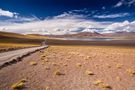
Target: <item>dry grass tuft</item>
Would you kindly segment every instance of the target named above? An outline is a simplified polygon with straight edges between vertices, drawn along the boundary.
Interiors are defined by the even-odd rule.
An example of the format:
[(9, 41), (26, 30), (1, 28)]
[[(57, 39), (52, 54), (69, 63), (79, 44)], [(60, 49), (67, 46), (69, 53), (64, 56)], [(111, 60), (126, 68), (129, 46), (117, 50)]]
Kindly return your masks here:
[(18, 82), (12, 85), (11, 88), (16, 90), (23, 89), (25, 86), (26, 79), (23, 79)]
[(107, 67), (110, 68), (111, 68), (111, 65), (107, 64)]
[(116, 68), (120, 69), (121, 67), (122, 69), (123, 64), (116, 64)]
[(30, 65), (37, 65), (37, 62), (33, 61), (32, 62), (31, 60)]
[(95, 66), (96, 68), (100, 66), (98, 65), (97, 63)]
[(92, 59), (91, 58), (90, 56), (87, 56), (83, 59), (88, 60)]
[(116, 80), (121, 81), (121, 79), (118, 75), (116, 78)]
[(134, 76), (135, 74), (135, 70), (131, 69), (127, 69), (127, 73), (128, 73), (132, 76)]
[(41, 55), (41, 59), (43, 56), (43, 58), (47, 56), (43, 55)]
[(45, 90), (50, 90), (50, 88), (48, 87), (46, 87)]
[(87, 70), (85, 71), (86, 75), (93, 75), (95, 74), (91, 71)]
[(65, 66), (69, 66), (67, 64), (63, 64)]
[(77, 67), (81, 67), (83, 65), (81, 63), (77, 63), (76, 65)]
[(111, 86), (108, 84), (103, 83), (99, 86), (102, 88), (107, 88), (111, 89)]
[(46, 66), (45, 68), (46, 70), (50, 70), (50, 68)]
[(60, 76), (65, 74), (63, 73), (58, 70), (54, 72), (54, 74)]
[(108, 84), (107, 84), (100, 80), (98, 80), (94, 82), (94, 85), (98, 86), (102, 88), (106, 88), (111, 89), (111, 86)]
[(104, 83), (100, 80), (96, 80), (94, 83), (94, 85), (98, 85), (102, 83)]
[(10, 87), (13, 89), (18, 89), (16, 90), (24, 88), (24, 83), (23, 82), (19, 82), (14, 84)]

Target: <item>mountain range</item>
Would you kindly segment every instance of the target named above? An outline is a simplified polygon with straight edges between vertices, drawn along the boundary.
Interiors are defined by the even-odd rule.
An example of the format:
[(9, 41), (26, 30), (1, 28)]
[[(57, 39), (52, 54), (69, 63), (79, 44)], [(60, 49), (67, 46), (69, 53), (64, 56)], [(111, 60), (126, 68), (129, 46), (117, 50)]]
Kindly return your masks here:
[(0, 32), (0, 39), (7, 38), (7, 39), (10, 38), (19, 38), (23, 39), (21, 38), (30, 39), (40, 39), (55, 38), (103, 38), (101, 37), (105, 38), (108, 37), (106, 38), (111, 37), (112, 38), (113, 37), (118, 38), (122, 37), (127, 38), (135, 38), (135, 32), (122, 32), (108, 33), (101, 33), (103, 34), (96, 32), (80, 32), (75, 34), (71, 34), (57, 35), (47, 35), (33, 34), (25, 34), (27, 35), (22, 34), (7, 32)]

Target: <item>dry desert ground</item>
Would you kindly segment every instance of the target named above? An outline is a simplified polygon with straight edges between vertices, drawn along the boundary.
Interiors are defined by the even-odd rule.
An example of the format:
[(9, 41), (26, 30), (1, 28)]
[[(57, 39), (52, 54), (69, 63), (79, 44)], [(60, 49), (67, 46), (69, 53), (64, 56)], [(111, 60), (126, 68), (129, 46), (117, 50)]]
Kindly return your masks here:
[(37, 52), (23, 59), (22, 61), (12, 65), (5, 67), (0, 70), (0, 90), (14, 90), (12, 89), (19, 90), (135, 90), (135, 48), (133, 47), (122, 47), (116, 46), (118, 47), (110, 46), (49, 46), (48, 48)]

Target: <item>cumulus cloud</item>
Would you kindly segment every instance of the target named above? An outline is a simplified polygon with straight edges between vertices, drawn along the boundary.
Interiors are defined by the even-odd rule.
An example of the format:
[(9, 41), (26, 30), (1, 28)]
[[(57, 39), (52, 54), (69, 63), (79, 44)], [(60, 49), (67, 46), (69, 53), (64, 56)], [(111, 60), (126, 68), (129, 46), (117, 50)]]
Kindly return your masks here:
[(6, 10), (4, 10), (0, 8), (0, 16), (13, 17), (17, 18), (17, 13), (8, 11)]
[(35, 21), (22, 23), (14, 23), (3, 26), (0, 26), (0, 30), (3, 30), (11, 32), (23, 33), (25, 34), (29, 33), (46, 34), (71, 34), (80, 32), (84, 30), (85, 28), (90, 27), (104, 27), (108, 24), (106, 23), (97, 22), (92, 20), (87, 20), (83, 18), (82, 17), (81, 19), (82, 15), (78, 16), (80, 15), (69, 15), (68, 13), (68, 15), (64, 13), (64, 14), (56, 16), (52, 18), (48, 19)]
[[(104, 22), (100, 22), (92, 20), (86, 18), (86, 16), (81, 14), (67, 13), (66, 12), (60, 15), (49, 18), (47, 18), (43, 20), (41, 20), (36, 17), (30, 17), (32, 18), (26, 17), (19, 17), (15, 19), (10, 20), (12, 19), (5, 21), (7, 22), (0, 21), (0, 30), (3, 31), (13, 32), (17, 33), (28, 34), (53, 34), (57, 35), (66, 34), (72, 34), (80, 32), (94, 32), (103, 33), (110, 32), (127, 31), (135, 31), (134, 29), (135, 27), (135, 21), (131, 22), (127, 21), (121, 22), (107, 22), (109, 21)], [(124, 13), (126, 14), (120, 14), (104, 16), (101, 17), (101, 16), (98, 18), (107, 18), (114, 17), (112, 18), (120, 17), (128, 15), (128, 13)], [(19, 21), (20, 23), (17, 22)]]
[(130, 15), (127, 13), (118, 13), (120, 14), (116, 14), (104, 15), (96, 15), (92, 16), (95, 18), (99, 18), (103, 19), (108, 18), (116, 18), (128, 16)]
[(77, 32), (82, 30), (87, 27), (91, 25), (91, 26), (95, 25), (93, 26), (100, 26), (99, 23), (91, 21), (80, 20), (74, 19), (75, 20), (71, 19), (73, 20), (69, 19), (52, 19), (54, 20), (48, 19), (50, 20), (38, 21), (28, 23), (18, 24), (14, 24), (2, 27), (5, 28), (6, 31), (9, 31), (21, 33), (31, 33), (46, 34), (68, 34), (77, 33)]
[(135, 28), (134, 30), (135, 26), (135, 21), (130, 22), (126, 20), (127, 21), (116, 23), (111, 24), (104, 29), (104, 33), (108, 33), (117, 32), (135, 32)]

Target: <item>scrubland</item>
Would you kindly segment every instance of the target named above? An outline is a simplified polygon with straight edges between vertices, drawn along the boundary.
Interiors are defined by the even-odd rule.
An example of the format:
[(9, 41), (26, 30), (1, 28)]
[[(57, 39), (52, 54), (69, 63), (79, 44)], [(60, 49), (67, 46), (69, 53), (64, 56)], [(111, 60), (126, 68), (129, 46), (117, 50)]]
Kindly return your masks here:
[[(1, 70), (0, 71), (0, 88), (3, 90), (11, 90), (17, 87), (17, 89), (20, 90), (20, 88), (24, 90), (134, 90), (135, 86), (134, 82), (135, 80), (135, 48), (133, 47), (127, 47), (101, 46), (50, 46), (50, 47), (46, 49), (39, 52), (37, 52), (23, 59), (22, 61), (10, 66), (6, 67)], [(19, 81), (23, 79), (27, 80), (25, 81), (27, 82), (21, 82)], [(19, 89), (18, 89), (18, 85), (20, 85)]]

